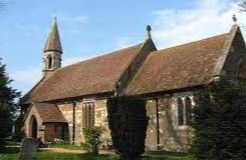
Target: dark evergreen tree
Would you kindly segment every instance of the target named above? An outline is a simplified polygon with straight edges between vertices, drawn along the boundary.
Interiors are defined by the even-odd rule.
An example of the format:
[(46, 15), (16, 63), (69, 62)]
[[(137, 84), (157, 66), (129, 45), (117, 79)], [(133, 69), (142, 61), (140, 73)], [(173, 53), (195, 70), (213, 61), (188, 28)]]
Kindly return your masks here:
[(191, 148), (191, 152), (195, 159), (202, 160), (242, 160), (246, 159), (246, 100), (243, 91), (242, 87), (236, 83), (221, 77), (221, 80), (215, 82), (202, 88), (202, 89), (195, 93), (195, 98), (196, 106), (194, 109), (194, 116), (192, 125), (195, 129), (192, 146)]
[(148, 119), (146, 115), (145, 102), (142, 98), (126, 97), (118, 97), (116, 98), (110, 98), (107, 105), (108, 107), (108, 114), (109, 126), (111, 131), (111, 135), (113, 142), (113, 146), (118, 154), (125, 159), (134, 159), (140, 157), (144, 152), (145, 145), (145, 141), (147, 126)]
[(4, 147), (4, 142), (5, 138), (11, 135), (11, 133), (13, 122), (17, 108), (16, 101), (14, 100), (19, 97), (20, 93), (18, 92), (10, 86), (10, 85), (12, 81), (7, 74), (5, 69), (5, 65), (2, 64), (1, 59), (0, 60), (0, 151), (2, 151)]

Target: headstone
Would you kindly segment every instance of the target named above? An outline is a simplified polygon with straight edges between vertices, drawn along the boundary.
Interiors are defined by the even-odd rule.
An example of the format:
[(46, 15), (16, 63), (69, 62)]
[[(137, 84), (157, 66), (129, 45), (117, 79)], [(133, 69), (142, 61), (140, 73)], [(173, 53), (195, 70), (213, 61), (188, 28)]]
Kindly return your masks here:
[(37, 158), (37, 146), (36, 142), (34, 138), (24, 138), (22, 141), (21, 145), (20, 152), (19, 160), (36, 160)]

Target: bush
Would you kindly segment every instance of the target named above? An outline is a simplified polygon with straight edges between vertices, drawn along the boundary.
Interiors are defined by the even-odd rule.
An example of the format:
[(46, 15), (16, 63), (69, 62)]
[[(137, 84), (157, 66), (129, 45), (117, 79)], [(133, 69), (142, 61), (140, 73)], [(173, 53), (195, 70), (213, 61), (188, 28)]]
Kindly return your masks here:
[(103, 132), (103, 128), (101, 127), (93, 127), (91, 128), (83, 128), (83, 133), (85, 138), (86, 144), (89, 144), (91, 148), (92, 153), (94, 154), (98, 154), (99, 145), (102, 143), (100, 139), (101, 135)]
[(140, 157), (144, 152), (145, 144), (145, 140), (147, 127), (148, 119), (146, 115), (145, 100), (135, 97), (119, 97), (117, 98), (110, 98), (107, 103), (108, 113), (109, 126), (111, 131), (111, 135), (113, 142), (113, 146), (116, 150), (116, 151), (122, 158), (127, 159), (131, 159)]
[(195, 100), (197, 105), (194, 109), (194, 120), (192, 125), (195, 130), (192, 147), (191, 150), (192, 154), (195, 159), (228, 160), (235, 160), (246, 159), (246, 100), (241, 87), (237, 84), (223, 78), (220, 81), (212, 83), (196, 93), (195, 96)]

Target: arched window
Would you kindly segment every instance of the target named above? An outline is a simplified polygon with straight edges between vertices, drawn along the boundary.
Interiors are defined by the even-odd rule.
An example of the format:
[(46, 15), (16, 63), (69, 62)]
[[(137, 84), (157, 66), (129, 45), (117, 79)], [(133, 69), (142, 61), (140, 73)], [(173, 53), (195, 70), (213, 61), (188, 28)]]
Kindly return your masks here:
[(48, 56), (48, 69), (52, 68), (52, 57), (50, 56)]
[(95, 103), (93, 102), (85, 102), (84, 104), (83, 102), (82, 118), (83, 128), (89, 128), (94, 127), (95, 121)]
[(186, 113), (185, 111), (186, 115), (186, 123), (188, 126), (191, 122), (192, 118), (192, 105), (190, 97), (186, 97), (185, 100), (185, 107)]
[(180, 98), (178, 98), (177, 101), (178, 117), (178, 125), (184, 125), (184, 106), (182, 102), (182, 99)]

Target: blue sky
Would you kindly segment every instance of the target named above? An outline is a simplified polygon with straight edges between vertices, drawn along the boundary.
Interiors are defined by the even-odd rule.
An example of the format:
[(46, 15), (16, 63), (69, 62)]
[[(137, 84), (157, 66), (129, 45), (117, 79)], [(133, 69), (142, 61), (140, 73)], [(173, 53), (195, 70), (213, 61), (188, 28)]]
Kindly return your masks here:
[(140, 42), (145, 38), (145, 25), (150, 24), (153, 29), (153, 38), (159, 49), (196, 40), (223, 33), (228, 31), (232, 25), (231, 18), (232, 14), (237, 14), (240, 25), (246, 24), (244, 13), (237, 13), (238, 8), (227, 0), (171, 0), (155, 0), (151, 1), (147, 0), (86, 0), (75, 0), (71, 1), (65, 0), (9, 0), (5, 10), (1, 12), (0, 19), (0, 56), (7, 65), (7, 70), (14, 81), (12, 85), (19, 90), (25, 93), (42, 77), (42, 51), (51, 26), (53, 16), (56, 15), (60, 32), (62, 44), (64, 52), (63, 57), (63, 64), (67, 65), (81, 60), (90, 58), (99, 55)]

